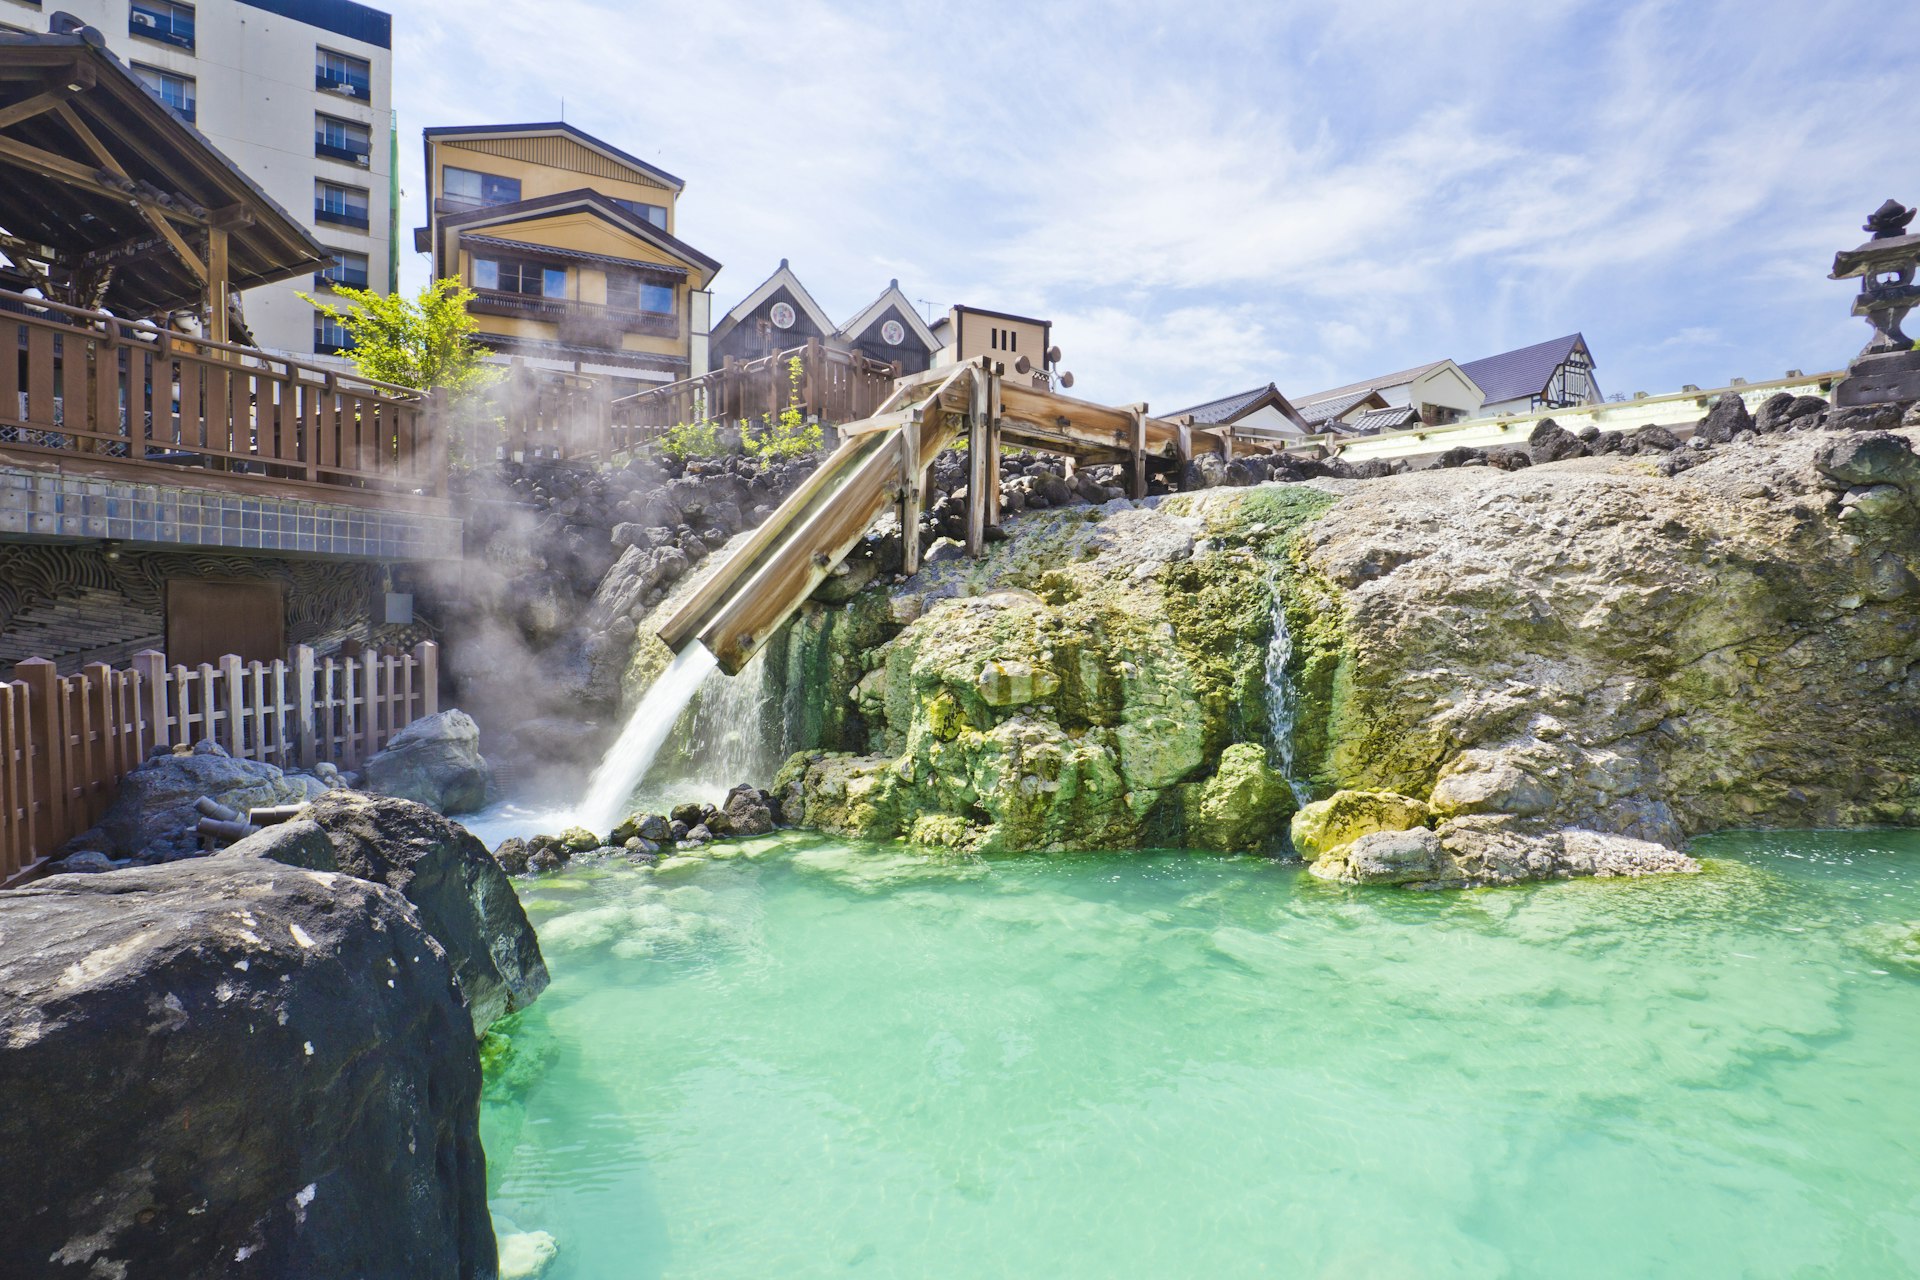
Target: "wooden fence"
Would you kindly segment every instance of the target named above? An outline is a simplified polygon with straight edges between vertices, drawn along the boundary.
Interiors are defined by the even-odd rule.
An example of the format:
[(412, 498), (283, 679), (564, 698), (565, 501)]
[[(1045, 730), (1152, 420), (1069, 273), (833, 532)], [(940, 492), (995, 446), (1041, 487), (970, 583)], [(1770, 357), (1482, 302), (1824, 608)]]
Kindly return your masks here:
[(727, 424), (777, 418), (795, 398), (790, 365), (795, 358), (802, 362), (797, 404), (804, 415), (837, 425), (870, 416), (891, 393), (902, 368), (853, 352), (832, 349), (815, 338), (802, 346), (744, 362), (728, 358), (720, 370), (651, 389), (612, 402), (617, 447), (635, 447), (621, 442), (627, 432), (637, 441), (646, 432), (648, 439), (679, 423), (709, 420)]
[(221, 475), (272, 480), (274, 490), (311, 488), (301, 497), (348, 497), (356, 490), (436, 496), (445, 494), (446, 453), (420, 393), (244, 347), (208, 341), (19, 294), (0, 290), (0, 453), (90, 466), (107, 471), (140, 470), (148, 483), (218, 483)]
[(162, 653), (144, 650), (124, 670), (97, 663), (65, 678), (44, 658), (17, 663), (11, 681), (0, 683), (0, 886), (28, 878), (65, 843), (98, 822), (121, 779), (158, 747), (212, 740), (237, 757), (302, 769), (327, 760), (344, 769), (357, 768), (408, 724), (437, 712), (438, 647), (428, 641), (405, 653), (318, 658), (309, 646), (295, 646), (287, 658), (265, 663), (226, 656), (217, 664), (169, 665)]

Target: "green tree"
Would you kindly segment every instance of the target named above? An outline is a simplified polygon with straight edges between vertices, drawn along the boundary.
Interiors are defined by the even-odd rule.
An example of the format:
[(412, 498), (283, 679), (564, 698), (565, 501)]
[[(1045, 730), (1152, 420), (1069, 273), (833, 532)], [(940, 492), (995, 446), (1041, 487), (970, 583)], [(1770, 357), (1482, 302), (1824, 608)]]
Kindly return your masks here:
[(354, 342), (347, 354), (362, 376), (417, 389), (443, 391), (455, 399), (491, 385), (499, 370), (483, 363), (487, 352), (473, 337), (477, 323), (467, 309), (475, 294), (453, 277), (427, 284), (414, 298), (335, 285), (333, 292), (352, 306), (346, 310), (301, 293), (306, 301), (337, 321)]

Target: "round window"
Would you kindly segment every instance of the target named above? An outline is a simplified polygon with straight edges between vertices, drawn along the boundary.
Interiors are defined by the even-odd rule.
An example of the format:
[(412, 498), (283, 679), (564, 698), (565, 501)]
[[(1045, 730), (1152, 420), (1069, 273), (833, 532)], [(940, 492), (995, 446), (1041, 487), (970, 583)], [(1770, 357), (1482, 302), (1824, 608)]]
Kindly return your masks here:
[(791, 328), (795, 321), (796, 315), (794, 308), (787, 302), (781, 301), (774, 304), (770, 311), (770, 318), (773, 325), (783, 330)]
[(886, 320), (881, 327), (881, 336), (885, 344), (892, 346), (898, 346), (904, 343), (905, 337), (905, 331), (903, 326), (898, 320)]

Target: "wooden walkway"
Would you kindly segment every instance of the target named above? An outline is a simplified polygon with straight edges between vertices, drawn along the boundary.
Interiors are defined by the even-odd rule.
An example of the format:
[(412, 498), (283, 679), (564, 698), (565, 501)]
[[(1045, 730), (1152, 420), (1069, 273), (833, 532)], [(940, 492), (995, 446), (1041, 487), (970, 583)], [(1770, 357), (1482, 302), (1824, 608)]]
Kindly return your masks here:
[(714, 653), (724, 671), (735, 675), (855, 547), (878, 517), (896, 510), (903, 532), (904, 572), (918, 571), (920, 551), (917, 536), (933, 461), (943, 449), (964, 444), (969, 455), (968, 553), (980, 555), (987, 529), (1000, 522), (999, 463), (1004, 447), (1029, 448), (1068, 456), (1081, 465), (1120, 464), (1127, 468), (1130, 492), (1136, 499), (1146, 496), (1150, 465), (1160, 459), (1182, 477), (1196, 447), (1229, 456), (1234, 443), (1226, 432), (1151, 418), (1143, 405), (1105, 406), (1006, 380), (999, 366), (984, 357), (979, 363), (938, 368), (903, 378), (872, 416), (838, 427), (843, 443), (728, 559), (658, 633), (675, 653), (696, 640)]

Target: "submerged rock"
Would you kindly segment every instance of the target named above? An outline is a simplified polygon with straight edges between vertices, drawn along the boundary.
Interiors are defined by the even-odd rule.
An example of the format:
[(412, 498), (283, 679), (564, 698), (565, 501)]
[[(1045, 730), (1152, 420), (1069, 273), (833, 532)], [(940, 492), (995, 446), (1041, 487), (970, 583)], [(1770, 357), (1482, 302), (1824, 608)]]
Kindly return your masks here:
[(476, 1036), (504, 1015), (529, 1006), (548, 985), (549, 976), (537, 939), (502, 866), (471, 833), (423, 805), (399, 799), (338, 790), (317, 801), (301, 819), (264, 830), (235, 844), (227, 854), (259, 857), (313, 870), (340, 873), (396, 889), (417, 909), (423, 927), (445, 947), (467, 1000)]
[(8, 1276), (240, 1277), (337, 1276), (492, 1276), (496, 1265), (478, 1126), (481, 1075), (471, 1022), (445, 953), (398, 891), (363, 880), (226, 854), (172, 865), (52, 879), (0, 896), (0, 1090), (11, 1101), (0, 1110), (0, 1215), (4, 1215)]

